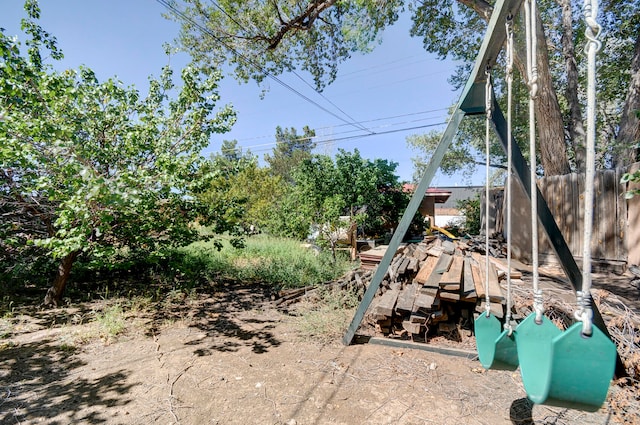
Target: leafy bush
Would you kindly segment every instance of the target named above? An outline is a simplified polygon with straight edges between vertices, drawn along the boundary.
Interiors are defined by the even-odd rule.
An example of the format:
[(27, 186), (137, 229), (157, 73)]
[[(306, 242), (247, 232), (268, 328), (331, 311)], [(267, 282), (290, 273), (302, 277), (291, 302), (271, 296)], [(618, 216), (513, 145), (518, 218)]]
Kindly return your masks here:
[(480, 198), (478, 197), (458, 201), (457, 207), (465, 217), (465, 223), (462, 229), (467, 233), (471, 235), (476, 235), (480, 234), (481, 221), (480, 204)]

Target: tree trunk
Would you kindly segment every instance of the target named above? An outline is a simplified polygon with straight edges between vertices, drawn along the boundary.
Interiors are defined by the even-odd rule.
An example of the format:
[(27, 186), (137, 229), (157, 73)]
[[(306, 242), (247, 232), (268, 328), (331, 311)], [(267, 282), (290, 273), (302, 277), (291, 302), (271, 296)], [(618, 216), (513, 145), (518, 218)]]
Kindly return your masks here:
[(640, 109), (640, 34), (635, 41), (634, 55), (631, 64), (629, 87), (622, 112), (617, 140), (617, 145), (623, 149), (623, 155), (616, 165), (623, 166), (627, 166), (639, 160), (640, 160), (640, 149), (637, 148), (637, 144), (640, 143), (640, 120), (637, 114)]
[(549, 61), (546, 38), (539, 13), (537, 19), (538, 48), (537, 55), (538, 83), (538, 96), (536, 102), (536, 110), (537, 130), (540, 149), (541, 161), (545, 176), (563, 175), (571, 172), (565, 141), (563, 119), (555, 90), (553, 86), (549, 66)]
[(579, 76), (576, 62), (575, 47), (573, 40), (572, 13), (570, 0), (561, 0), (562, 14), (562, 36), (561, 40), (567, 76), (567, 84), (565, 95), (570, 111), (570, 119), (568, 124), (569, 142), (573, 150), (576, 172), (584, 172), (586, 151), (585, 146), (586, 133), (584, 127), (581, 106), (578, 97), (578, 84)]
[(63, 258), (58, 267), (58, 272), (52, 285), (48, 290), (44, 300), (44, 305), (57, 307), (60, 303), (61, 299), (73, 265), (80, 251), (74, 251)]
[[(538, 89), (535, 105), (536, 125), (540, 156), (540, 162), (546, 176), (570, 174), (571, 170), (568, 158), (564, 132), (564, 123), (557, 96), (553, 85), (549, 67), (548, 47), (541, 18), (538, 11), (537, 18), (537, 55)], [(520, 42), (514, 55), (514, 62), (525, 82), (529, 82), (526, 67), (526, 51)]]

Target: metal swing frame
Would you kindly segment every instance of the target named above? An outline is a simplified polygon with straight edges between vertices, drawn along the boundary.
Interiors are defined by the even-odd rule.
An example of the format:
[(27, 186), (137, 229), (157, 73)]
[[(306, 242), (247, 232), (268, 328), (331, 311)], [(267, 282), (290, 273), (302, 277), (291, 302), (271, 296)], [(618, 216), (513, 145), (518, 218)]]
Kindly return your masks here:
[[(456, 107), (420, 181), (418, 184), (382, 259), (342, 340), (345, 345), (350, 345), (381, 283), (395, 253), (403, 239), (425, 193), (441, 163), (445, 153), (450, 146), (464, 117), (485, 114), (485, 85), (486, 81), (485, 70), (493, 66), (506, 40), (505, 21), (509, 15), (516, 16), (524, 0), (497, 0), (486, 33), (471, 74), (465, 85)], [(582, 291), (582, 274), (541, 192), (537, 188), (535, 194), (538, 205), (538, 218), (566, 275), (575, 291)], [(512, 153), (513, 169), (527, 196), (531, 201), (530, 178), (529, 166), (512, 136)], [(502, 147), (506, 153), (508, 148), (507, 125), (504, 115), (496, 99), (493, 95), (493, 112), (491, 120)], [(611, 338), (597, 306), (593, 305), (593, 324), (601, 330), (607, 337)], [(625, 376), (626, 372), (618, 352), (616, 358), (615, 374), (619, 377)]]

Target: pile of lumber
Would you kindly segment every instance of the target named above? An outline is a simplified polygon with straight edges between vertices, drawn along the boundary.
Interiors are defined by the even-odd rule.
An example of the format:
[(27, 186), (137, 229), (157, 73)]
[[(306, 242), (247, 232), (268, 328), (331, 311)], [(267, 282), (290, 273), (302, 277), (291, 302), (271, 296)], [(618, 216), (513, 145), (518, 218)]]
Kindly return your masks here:
[[(456, 332), (460, 333), (460, 326), (470, 329), (474, 314), (485, 311), (485, 289), (486, 261), (484, 245), (474, 240), (458, 241), (443, 240), (434, 236), (429, 236), (419, 243), (403, 244), (398, 248), (366, 313), (366, 322), (373, 325), (377, 334), (393, 337), (409, 337), (415, 340), (428, 340), (428, 335), (451, 335)], [(328, 289), (356, 291), (361, 299), (388, 247), (380, 246), (360, 254), (361, 269), (350, 271), (339, 279), (317, 286), (280, 290), (274, 305), (284, 309), (301, 300), (317, 302)], [(489, 308), (498, 317), (504, 317), (505, 296), (499, 282), (507, 275), (506, 260), (489, 256), (488, 267)], [(497, 254), (502, 253), (501, 243), (494, 240), (490, 245)], [(522, 274), (513, 269), (509, 274), (516, 285)]]
[(360, 252), (359, 256), (361, 264), (361, 268), (365, 270), (374, 270), (380, 262), (386, 252), (388, 246), (382, 245), (369, 250)]
[[(430, 237), (417, 244), (410, 244), (400, 248), (393, 259), (378, 290), (377, 294), (367, 312), (367, 317), (375, 323), (376, 332), (391, 336), (408, 336), (427, 339), (427, 334), (439, 334), (452, 332), (465, 323), (470, 324), (474, 312), (485, 311), (485, 256), (471, 250), (476, 246), (462, 242), (445, 240)], [(507, 270), (503, 260), (489, 257), (489, 295), (491, 311), (498, 317), (503, 317), (505, 297), (498, 280), (506, 276)], [(511, 271), (511, 279), (518, 279), (522, 276), (519, 272)]]

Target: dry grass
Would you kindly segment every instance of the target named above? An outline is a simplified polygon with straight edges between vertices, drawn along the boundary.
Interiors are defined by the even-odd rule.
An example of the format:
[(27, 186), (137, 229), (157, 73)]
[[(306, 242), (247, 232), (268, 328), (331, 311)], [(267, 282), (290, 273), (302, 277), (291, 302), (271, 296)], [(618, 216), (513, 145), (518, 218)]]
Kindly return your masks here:
[(298, 331), (303, 339), (313, 339), (324, 342), (341, 338), (350, 321), (353, 316), (359, 301), (357, 295), (353, 291), (329, 289), (325, 291), (321, 292), (319, 299), (314, 301), (304, 300), (298, 303), (295, 311), (297, 315), (295, 319), (295, 324)]

